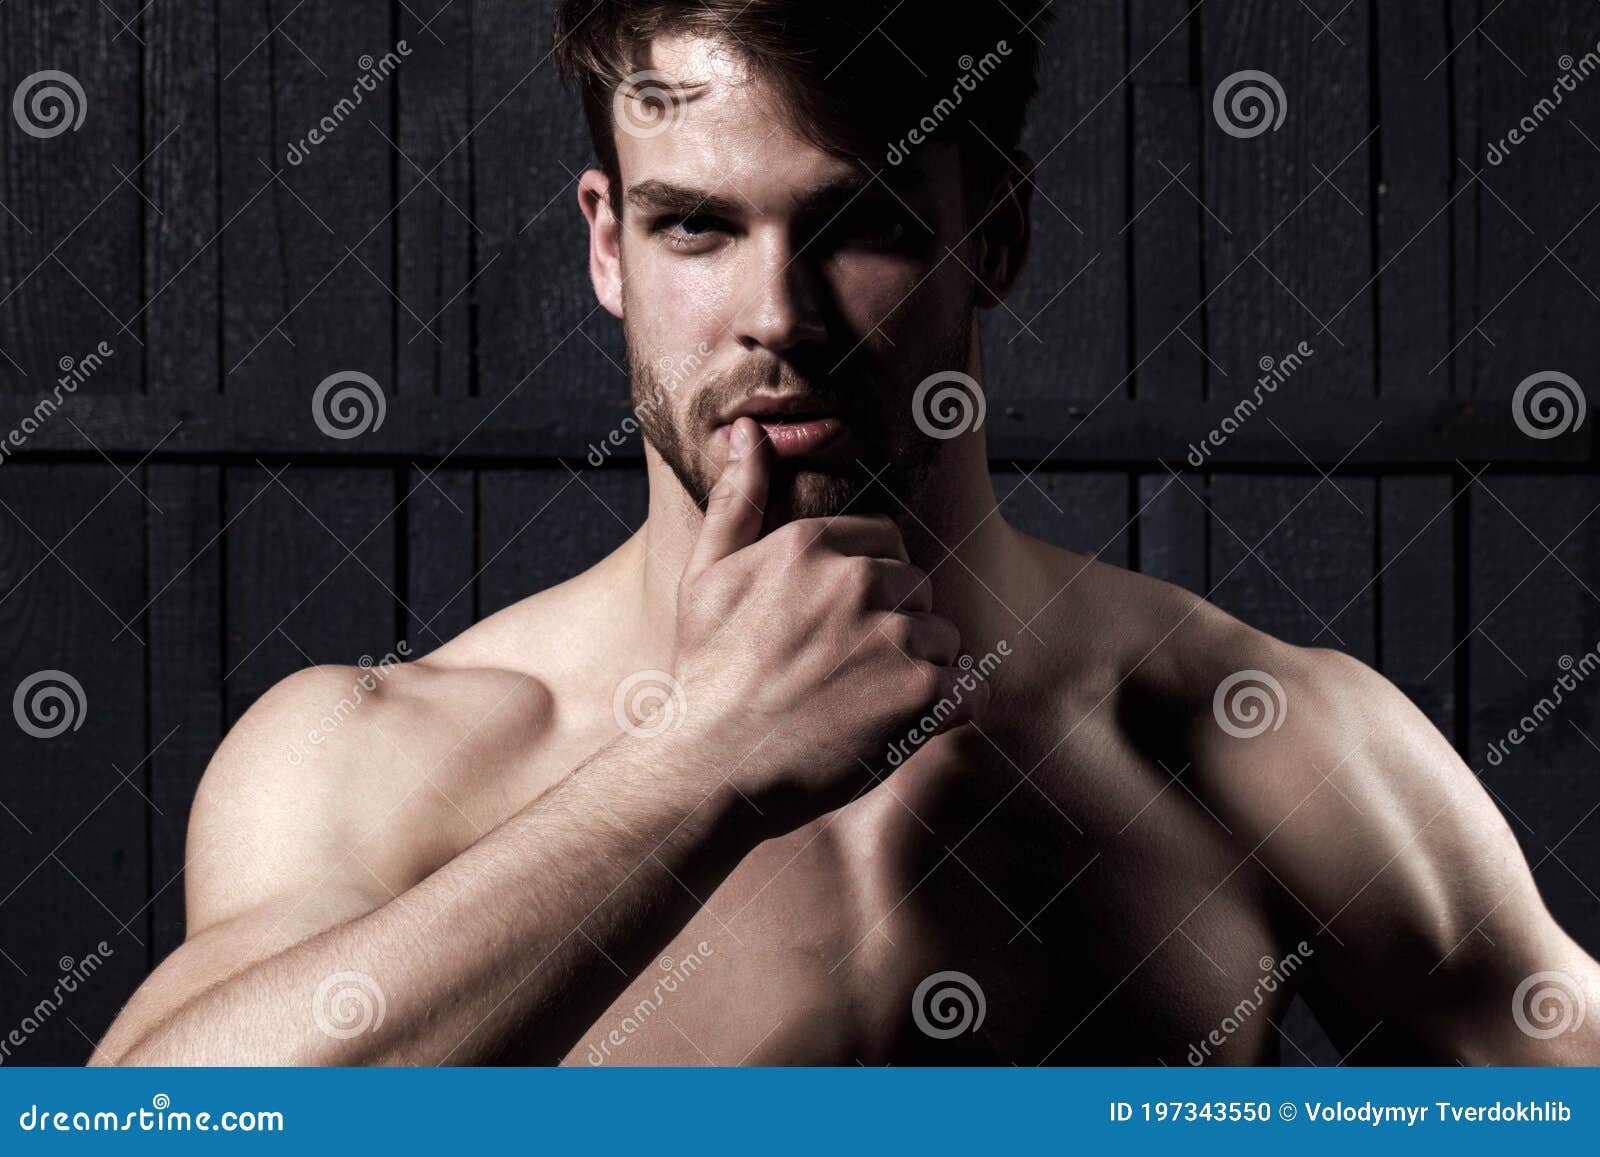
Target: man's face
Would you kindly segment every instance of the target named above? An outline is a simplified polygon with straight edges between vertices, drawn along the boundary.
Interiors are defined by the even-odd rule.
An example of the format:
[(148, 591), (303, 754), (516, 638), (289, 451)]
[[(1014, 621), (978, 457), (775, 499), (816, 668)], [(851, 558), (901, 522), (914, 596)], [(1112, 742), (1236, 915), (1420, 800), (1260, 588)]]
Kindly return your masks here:
[(865, 164), (828, 153), (795, 133), (771, 89), (714, 40), (666, 38), (654, 46), (652, 68), (672, 79), (698, 84), (693, 96), (664, 108), (623, 99), (614, 125), (622, 176), (619, 296), (636, 408), (648, 441), (701, 508), (725, 463), (732, 423), (743, 415), (761, 422), (778, 457), (769, 506), (772, 522), (837, 513), (899, 512), (897, 497), (909, 505), (946, 443), (927, 436), (912, 417), (912, 398), (920, 382), (940, 371), (972, 372), (976, 292), (967, 251), (958, 154), (953, 145), (930, 145), (877, 178)]

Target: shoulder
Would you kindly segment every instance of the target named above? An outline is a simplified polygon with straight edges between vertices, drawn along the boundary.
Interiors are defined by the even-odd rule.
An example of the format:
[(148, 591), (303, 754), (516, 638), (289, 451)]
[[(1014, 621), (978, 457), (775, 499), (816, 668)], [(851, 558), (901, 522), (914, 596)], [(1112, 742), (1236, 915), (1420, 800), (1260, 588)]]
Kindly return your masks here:
[(324, 665), (299, 670), (279, 681), (253, 703), (229, 731), (205, 770), (189, 820), (186, 879), (191, 924), (214, 923), (279, 896), (306, 875), (336, 891), (341, 880), (357, 891), (376, 890), (384, 901), (416, 842), (395, 838), (396, 832), (419, 829), (418, 818), (443, 796), (463, 796), (462, 770), (491, 766), (507, 752), (534, 743), (549, 725), (553, 710), (549, 689), (535, 677), (497, 668), (440, 666), (425, 659), (364, 666)]

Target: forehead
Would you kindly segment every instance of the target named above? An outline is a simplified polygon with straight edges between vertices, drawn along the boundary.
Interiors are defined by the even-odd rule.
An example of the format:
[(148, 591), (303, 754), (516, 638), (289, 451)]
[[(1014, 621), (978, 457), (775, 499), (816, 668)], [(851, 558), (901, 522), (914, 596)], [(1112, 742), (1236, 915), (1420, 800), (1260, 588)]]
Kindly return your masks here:
[[(625, 192), (648, 180), (719, 193), (759, 212), (778, 211), (810, 190), (869, 177), (874, 168), (821, 147), (798, 130), (797, 123), (804, 111), (790, 109), (779, 90), (759, 73), (727, 42), (707, 37), (663, 36), (652, 42), (647, 70), (635, 74), (633, 88), (620, 89), (613, 103), (613, 133)], [(924, 181), (940, 150), (929, 148), (928, 154), (883, 175), (899, 187)]]

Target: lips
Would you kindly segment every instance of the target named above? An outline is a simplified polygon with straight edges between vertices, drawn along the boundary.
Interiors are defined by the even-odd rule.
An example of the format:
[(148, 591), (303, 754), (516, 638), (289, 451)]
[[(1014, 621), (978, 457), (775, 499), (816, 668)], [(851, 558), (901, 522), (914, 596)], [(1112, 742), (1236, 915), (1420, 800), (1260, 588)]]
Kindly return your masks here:
[(718, 436), (730, 436), (732, 426), (739, 418), (749, 417), (762, 427), (775, 455), (781, 459), (846, 457), (849, 452), (850, 428), (839, 414), (818, 409), (814, 401), (797, 397), (777, 398), (751, 398), (725, 418)]
[(779, 418), (755, 416), (755, 420), (762, 426), (776, 456), (780, 458), (793, 458), (826, 456), (830, 451), (842, 451), (842, 444), (847, 434), (847, 428), (838, 417), (830, 415)]

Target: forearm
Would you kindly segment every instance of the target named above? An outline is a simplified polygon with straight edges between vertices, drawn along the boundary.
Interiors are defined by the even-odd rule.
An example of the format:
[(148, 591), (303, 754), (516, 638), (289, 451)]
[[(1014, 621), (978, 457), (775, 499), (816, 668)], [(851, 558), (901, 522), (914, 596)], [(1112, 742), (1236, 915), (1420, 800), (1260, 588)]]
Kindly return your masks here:
[[(693, 892), (707, 895), (757, 839), (744, 817), (755, 813), (706, 771), (705, 749), (679, 733), (645, 742), (624, 738), (602, 750), (555, 787), (392, 902), (249, 967), (198, 995), (148, 1032), (116, 1060), (124, 1064), (360, 1064), (468, 1063), (500, 1060), (511, 1052), (541, 1060), (558, 1060), (630, 980), (626, 970), (650, 958), (693, 912)], [(350, 982), (375, 1004), (382, 993), (383, 1022), (349, 1036), (327, 979), (343, 972), (371, 978)]]

